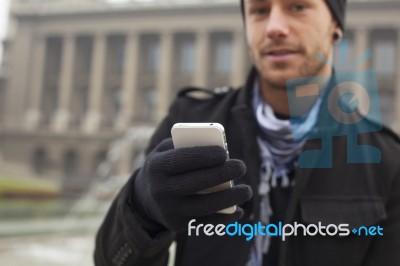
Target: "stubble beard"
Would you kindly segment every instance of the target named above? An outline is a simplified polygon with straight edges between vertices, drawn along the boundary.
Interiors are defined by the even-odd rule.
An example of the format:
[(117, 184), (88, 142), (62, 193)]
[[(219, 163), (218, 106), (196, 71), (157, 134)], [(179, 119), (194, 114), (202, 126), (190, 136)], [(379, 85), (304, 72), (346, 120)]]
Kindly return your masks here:
[(296, 70), (291, 72), (291, 76), (278, 78), (271, 76), (271, 72), (270, 68), (264, 65), (260, 62), (259, 64), (255, 64), (263, 83), (269, 87), (282, 90), (286, 90), (286, 84), (288, 80), (293, 79), (309, 77), (314, 77), (320, 75), (320, 74), (326, 66), (326, 63), (319, 60), (315, 56), (313, 57), (309, 56), (305, 59), (303, 64), (296, 64), (295, 66), (291, 66), (287, 63), (276, 63), (274, 66), (274, 71), (278, 71), (280, 70), (285, 71), (288, 67), (296, 68)]

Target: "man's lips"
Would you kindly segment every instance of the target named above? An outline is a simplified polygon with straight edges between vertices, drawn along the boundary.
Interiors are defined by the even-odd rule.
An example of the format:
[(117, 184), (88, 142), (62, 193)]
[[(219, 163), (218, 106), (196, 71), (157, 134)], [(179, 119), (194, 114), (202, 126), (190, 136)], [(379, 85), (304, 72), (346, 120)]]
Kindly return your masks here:
[(295, 50), (287, 49), (271, 49), (262, 53), (262, 56), (271, 61), (276, 62), (281, 62), (290, 60), (294, 57), (300, 54), (300, 52)]
[(268, 55), (283, 55), (287, 54), (296, 53), (296, 51), (290, 50), (270, 50), (272, 51), (268, 51), (267, 54)]

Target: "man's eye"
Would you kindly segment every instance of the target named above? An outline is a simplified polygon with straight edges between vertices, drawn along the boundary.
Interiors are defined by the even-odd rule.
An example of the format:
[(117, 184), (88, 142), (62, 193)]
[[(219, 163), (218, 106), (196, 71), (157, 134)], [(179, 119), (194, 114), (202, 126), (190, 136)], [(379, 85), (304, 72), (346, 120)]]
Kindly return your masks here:
[(292, 6), (291, 9), (296, 12), (300, 12), (305, 10), (306, 8), (306, 6), (302, 4), (296, 4)]
[(259, 7), (261, 8), (254, 8), (251, 13), (255, 15), (259, 16), (267, 14), (268, 11), (267, 8), (263, 7)]

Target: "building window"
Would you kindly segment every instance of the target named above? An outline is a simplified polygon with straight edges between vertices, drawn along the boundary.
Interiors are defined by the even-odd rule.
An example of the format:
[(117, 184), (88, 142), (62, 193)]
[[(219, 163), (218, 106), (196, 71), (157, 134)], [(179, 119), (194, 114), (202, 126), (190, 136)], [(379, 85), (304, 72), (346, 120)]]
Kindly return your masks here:
[(378, 85), (383, 124), (390, 125), (394, 120), (394, 113), (393, 111), (395, 106), (394, 95), (395, 89), (394, 91), (396, 72), (396, 40), (396, 32), (392, 30), (376, 30), (371, 33), (372, 50), (373, 54), (372, 63), (372, 68), (376, 73), (378, 81)]
[(194, 40), (185, 40), (180, 43), (180, 51), (179, 56), (180, 60), (179, 67), (179, 72), (183, 74), (189, 74), (189, 75), (194, 73), (195, 63), (195, 49)]
[(146, 102), (144, 111), (144, 115), (146, 120), (154, 121), (156, 119), (157, 103), (157, 93), (155, 88), (150, 88), (146, 90), (145, 95)]
[(215, 54), (214, 59), (215, 73), (218, 75), (228, 75), (231, 73), (232, 69), (232, 65), (233, 47), (232, 40), (233, 39), (229, 38), (224, 37), (226, 38), (217, 38), (215, 42)]
[(392, 75), (395, 73), (396, 61), (395, 62), (396, 55), (396, 51), (395, 42), (391, 40), (376, 40), (374, 44), (374, 68), (378, 75)]
[(109, 58), (109, 62), (113, 62), (109, 65), (110, 69), (108, 70), (112, 73), (116, 73), (120, 74), (122, 73), (124, 68), (125, 48), (125, 37), (123, 36), (112, 36), (111, 38), (110, 36), (108, 43), (109, 43), (108, 54)]
[(113, 118), (117, 118), (117, 117), (120, 112), (122, 104), (122, 89), (119, 87), (117, 87), (113, 89), (112, 94), (112, 107), (111, 105), (112, 110), (112, 114)]
[(47, 164), (47, 156), (46, 151), (42, 148), (38, 148), (33, 152), (32, 165), (34, 172), (37, 175), (41, 175), (45, 172)]
[(93, 160), (93, 172), (97, 173), (96, 174), (95, 176), (97, 176), (98, 173), (96, 172), (102, 163), (105, 163), (107, 158), (107, 151), (103, 150), (104, 151), (99, 151), (95, 156)]
[(135, 103), (135, 109), (136, 119), (139, 121), (153, 121), (156, 119), (157, 109), (157, 91), (154, 87), (150, 86), (146, 87), (142, 87), (139, 91), (140, 96), (136, 98)]
[(5, 107), (4, 109), (5, 103), (5, 81), (1, 76), (1, 72), (0, 75), (0, 123), (2, 123), (4, 118), (4, 113)]
[(154, 41), (153, 41), (149, 43), (148, 50), (148, 71), (151, 73), (157, 73), (159, 68), (159, 60), (160, 54), (159, 43)]
[(82, 36), (77, 38), (77, 50), (75, 63), (76, 67), (75, 68), (78, 74), (83, 75), (81, 74), (88, 75), (90, 72), (91, 66), (92, 54), (93, 38), (84, 36)]
[(59, 76), (61, 63), (61, 57), (63, 46), (62, 39), (58, 37), (51, 37), (46, 40), (46, 57), (45, 70), (44, 83), (42, 97), (42, 105), (43, 117), (42, 121), (41, 121), (43, 125), (48, 125), (53, 118), (58, 106), (59, 84)]
[(103, 118), (102, 126), (106, 128), (113, 126), (114, 123), (118, 117), (119, 114), (121, 109), (122, 103), (122, 91), (121, 87), (117, 86), (112, 86), (114, 87), (108, 87), (105, 92), (102, 105), (102, 113), (104, 117)]
[(78, 169), (78, 164), (79, 160), (78, 156), (76, 152), (72, 150), (68, 150), (64, 155), (64, 173), (65, 177), (69, 178), (73, 178), (77, 177)]
[(148, 75), (152, 75), (156, 74), (159, 70), (160, 50), (160, 36), (156, 34), (143, 34), (140, 38), (140, 69), (142, 74)]
[(74, 89), (73, 98), (72, 96), (73, 100), (71, 103), (72, 107), (71, 109), (72, 115), (72, 119), (71, 123), (74, 125), (78, 125), (82, 123), (88, 110), (89, 92), (89, 88), (86, 86), (79, 86)]
[(49, 37), (46, 41), (46, 78), (49, 78), (49, 76), (58, 76), (59, 72), (60, 72), (61, 60), (61, 56), (63, 47), (63, 43), (61, 38), (59, 37)]
[(124, 68), (125, 49), (125, 47), (124, 43), (119, 43), (118, 47), (117, 48), (117, 58), (116, 62), (117, 66), (116, 66), (118, 73), (122, 73)]
[(82, 115), (86, 114), (88, 110), (89, 92), (89, 88), (86, 86), (80, 89), (78, 93), (79, 93), (79, 106), (80, 114)]
[(58, 107), (58, 100), (59, 90), (58, 86), (45, 86), (43, 94), (42, 111), (43, 109), (43, 121), (42, 121), (45, 125), (49, 124), (56, 112)]

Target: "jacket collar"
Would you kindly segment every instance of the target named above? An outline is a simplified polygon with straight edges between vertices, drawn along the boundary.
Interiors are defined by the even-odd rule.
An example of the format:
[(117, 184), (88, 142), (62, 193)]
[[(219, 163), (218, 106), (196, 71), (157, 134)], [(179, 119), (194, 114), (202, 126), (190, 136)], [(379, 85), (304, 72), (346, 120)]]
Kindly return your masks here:
[[(242, 137), (243, 141), (242, 150), (243, 148), (243, 160), (247, 167), (247, 181), (254, 192), (258, 191), (259, 181), (259, 171), (260, 165), (259, 148), (257, 142), (258, 127), (251, 103), (254, 82), (257, 77), (257, 71), (253, 66), (248, 76), (247, 81), (244, 87), (238, 90), (236, 100), (231, 109), (232, 118), (237, 122), (237, 127), (236, 129)], [(254, 193), (252, 200), (247, 203), (246, 209), (248, 210), (247, 215), (253, 214), (248, 218), (254, 221), (258, 220), (260, 211), (259, 208), (259, 198), (258, 193)]]
[(246, 110), (244, 109), (252, 110), (252, 100), (254, 83), (258, 76), (258, 72), (254, 66), (252, 66), (248, 75), (245, 85), (240, 89), (239, 90), (237, 100), (235, 104), (232, 108), (231, 110), (233, 111), (238, 110)]

